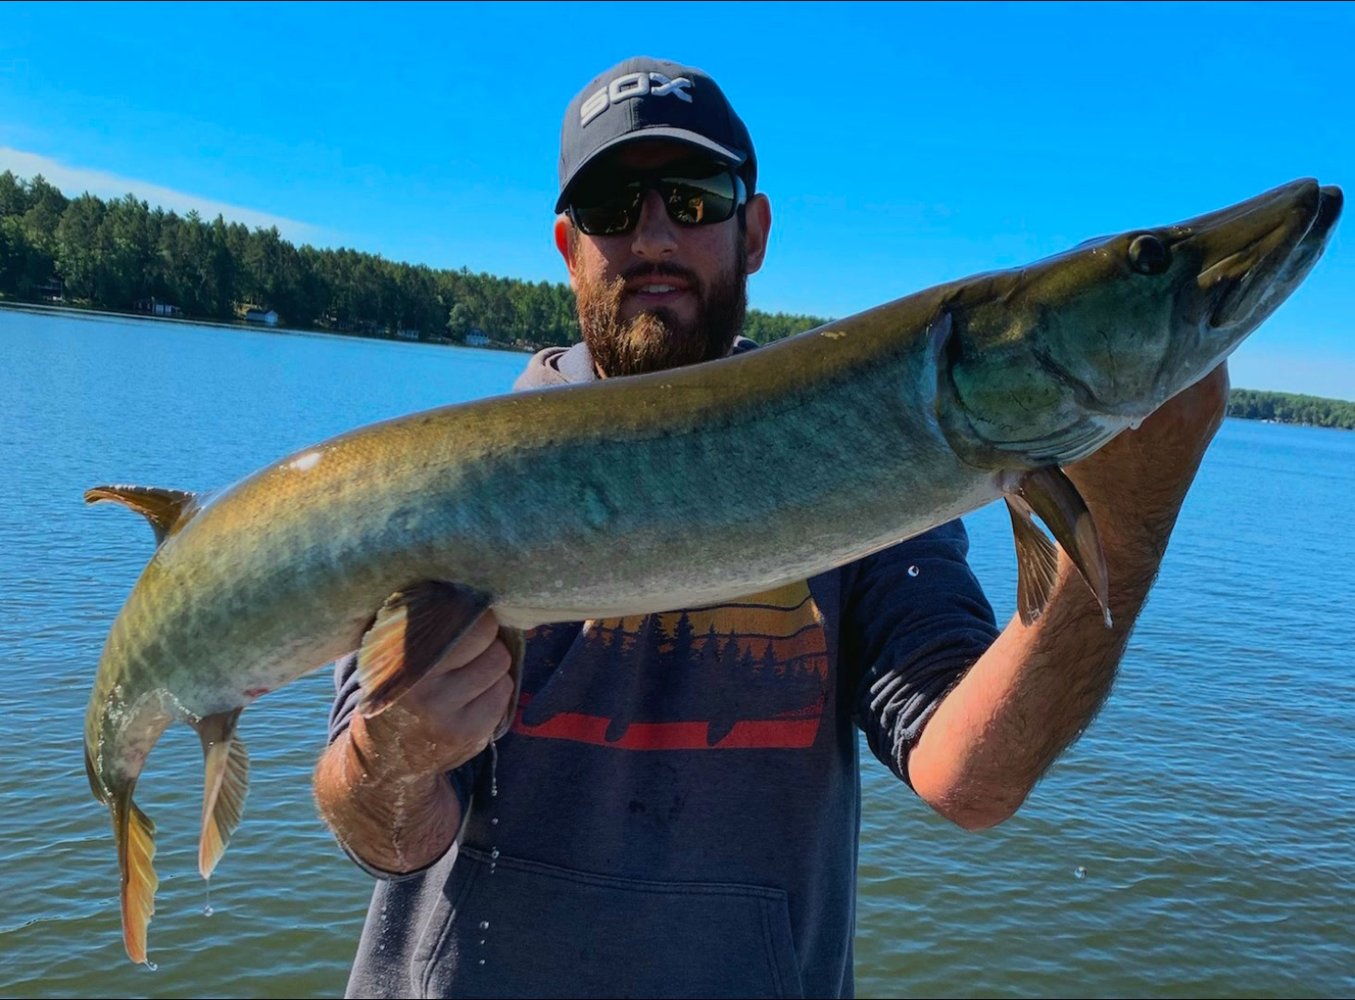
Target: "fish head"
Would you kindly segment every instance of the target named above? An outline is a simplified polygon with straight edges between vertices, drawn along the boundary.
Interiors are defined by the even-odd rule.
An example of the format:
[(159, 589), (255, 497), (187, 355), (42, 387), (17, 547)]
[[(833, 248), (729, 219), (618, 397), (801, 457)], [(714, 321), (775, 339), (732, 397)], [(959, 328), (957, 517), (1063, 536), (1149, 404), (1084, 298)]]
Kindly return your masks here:
[(991, 275), (960, 285), (941, 307), (949, 312), (948, 332), (938, 346), (944, 426), (962, 456), (983, 467), (1010, 466), (1018, 455), (1029, 466), (1078, 460), (1213, 370), (1298, 287), (1322, 253), (1342, 209), (1341, 189), (1302, 179), (1225, 209), (1174, 225), (1100, 238), (1025, 268)]

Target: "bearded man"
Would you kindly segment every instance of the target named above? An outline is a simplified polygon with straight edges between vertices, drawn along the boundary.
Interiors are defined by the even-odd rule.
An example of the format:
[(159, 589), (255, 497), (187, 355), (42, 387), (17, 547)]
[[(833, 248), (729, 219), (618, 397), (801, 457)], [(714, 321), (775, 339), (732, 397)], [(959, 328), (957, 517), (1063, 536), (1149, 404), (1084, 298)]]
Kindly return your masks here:
[[(1220, 371), (1069, 472), (1098, 522), (1116, 599), (1112, 629), (1065, 558), (1046, 612), (1030, 627), (1014, 617), (1001, 631), (966, 561), (968, 539), (957, 521), (824, 575), (725, 605), (542, 627), (529, 634), (517, 702), (510, 654), (491, 611), (482, 614), (416, 688), (371, 720), (353, 712), (360, 691), (351, 659), (339, 663), (330, 745), (315, 771), (316, 802), (346, 851), (378, 880), (348, 987), (349, 996), (851, 996), (852, 944), (859, 817), (858, 733), (904, 786), (962, 828), (985, 828), (1010, 817), (1060, 751), (1088, 724), (1108, 692), (1131, 626), (1148, 592), (1184, 494), (1223, 412), (1227, 376)], [(568, 106), (562, 134), (555, 238), (576, 296), (583, 341), (536, 355), (515, 387), (524, 390), (669, 369), (755, 348), (741, 336), (748, 276), (763, 265), (772, 218), (749, 132), (713, 79), (692, 67), (635, 57), (598, 76)]]

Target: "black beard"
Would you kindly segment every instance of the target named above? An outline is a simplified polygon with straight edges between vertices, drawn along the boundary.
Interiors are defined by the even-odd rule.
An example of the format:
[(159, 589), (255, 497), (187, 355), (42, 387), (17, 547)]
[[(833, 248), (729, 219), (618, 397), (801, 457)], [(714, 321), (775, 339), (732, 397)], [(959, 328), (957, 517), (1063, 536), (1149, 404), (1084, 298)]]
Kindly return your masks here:
[[(660, 266), (640, 266), (610, 282), (589, 276), (580, 279), (575, 297), (583, 336), (598, 370), (606, 376), (615, 377), (659, 371), (726, 356), (743, 327), (746, 310), (746, 256), (741, 243), (735, 270), (705, 289), (686, 269)], [(684, 326), (668, 308), (642, 312), (627, 322), (620, 319), (621, 301), (627, 279), (675, 277), (683, 280), (699, 297), (696, 322)]]

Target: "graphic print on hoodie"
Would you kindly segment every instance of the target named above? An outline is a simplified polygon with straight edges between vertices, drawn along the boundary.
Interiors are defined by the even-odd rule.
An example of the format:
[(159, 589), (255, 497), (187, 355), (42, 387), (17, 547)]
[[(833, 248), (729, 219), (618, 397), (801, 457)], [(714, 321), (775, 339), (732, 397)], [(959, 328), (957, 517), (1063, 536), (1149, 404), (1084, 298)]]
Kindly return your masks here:
[(827, 700), (828, 664), (823, 620), (805, 582), (798, 582), (732, 603), (709, 608), (542, 627), (529, 633), (520, 710), (513, 732), (540, 738), (563, 739), (633, 750), (800, 748), (814, 745)]

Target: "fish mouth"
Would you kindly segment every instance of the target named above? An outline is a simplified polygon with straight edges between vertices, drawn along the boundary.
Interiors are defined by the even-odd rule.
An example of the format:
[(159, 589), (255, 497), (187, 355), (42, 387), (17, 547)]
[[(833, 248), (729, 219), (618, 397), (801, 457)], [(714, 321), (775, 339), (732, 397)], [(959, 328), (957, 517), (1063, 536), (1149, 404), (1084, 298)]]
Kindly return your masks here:
[(1318, 186), (1315, 181), (1298, 181), (1252, 200), (1228, 212), (1229, 218), (1215, 220), (1221, 227), (1235, 225), (1244, 228), (1245, 246), (1204, 267), (1197, 282), (1208, 304), (1206, 319), (1209, 327), (1216, 330), (1240, 328), (1239, 333), (1249, 332), (1271, 313), (1298, 286), (1321, 255), (1342, 212), (1344, 198), (1339, 186)]

